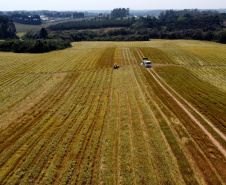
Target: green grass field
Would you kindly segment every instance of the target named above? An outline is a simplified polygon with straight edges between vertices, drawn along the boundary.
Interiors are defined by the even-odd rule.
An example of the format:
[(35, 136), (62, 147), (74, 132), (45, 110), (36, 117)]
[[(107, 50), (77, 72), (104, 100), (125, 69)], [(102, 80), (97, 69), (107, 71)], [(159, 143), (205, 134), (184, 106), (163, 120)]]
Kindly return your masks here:
[[(226, 184), (226, 178), (226, 83), (225, 79), (226, 71), (226, 45), (210, 42), (183, 40), (152, 40), (145, 42), (80, 42), (72, 43), (73, 47), (68, 49), (42, 54), (20, 54), (5, 52), (0, 52), (0, 184), (179, 184)], [(143, 57), (150, 57), (153, 67), (148, 69), (140, 65)], [(113, 70), (113, 64), (118, 64), (121, 68)]]

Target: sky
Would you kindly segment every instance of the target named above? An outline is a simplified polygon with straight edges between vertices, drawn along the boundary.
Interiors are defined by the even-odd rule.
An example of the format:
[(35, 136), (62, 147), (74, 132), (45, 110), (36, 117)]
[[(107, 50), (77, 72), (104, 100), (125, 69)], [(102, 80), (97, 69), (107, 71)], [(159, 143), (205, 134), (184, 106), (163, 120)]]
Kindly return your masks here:
[(226, 0), (0, 0), (0, 11), (24, 10), (111, 10), (115, 8), (129, 8), (133, 10), (143, 10), (164, 9), (196, 9), (194, 8), (201, 9), (226, 9)]

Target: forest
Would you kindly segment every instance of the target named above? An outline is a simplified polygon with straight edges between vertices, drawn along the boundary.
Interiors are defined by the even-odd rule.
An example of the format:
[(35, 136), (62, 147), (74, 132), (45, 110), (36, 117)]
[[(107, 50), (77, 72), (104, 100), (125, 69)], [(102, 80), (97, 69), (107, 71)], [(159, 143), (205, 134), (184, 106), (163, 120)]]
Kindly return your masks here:
[(59, 50), (71, 47), (71, 43), (68, 41), (63, 40), (59, 39), (48, 39), (46, 40), (42, 39), (38, 39), (36, 40), (22, 40), (24, 41), (18, 40), (8, 40), (4, 42), (0, 42), (0, 51), (9, 51), (17, 53), (43, 53), (55, 50)]

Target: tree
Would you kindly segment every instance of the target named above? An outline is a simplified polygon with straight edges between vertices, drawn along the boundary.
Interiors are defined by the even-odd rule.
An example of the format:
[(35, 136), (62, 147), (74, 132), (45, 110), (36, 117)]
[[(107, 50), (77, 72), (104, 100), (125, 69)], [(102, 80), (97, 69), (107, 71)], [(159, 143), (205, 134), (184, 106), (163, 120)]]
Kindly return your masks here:
[(126, 8), (115, 8), (117, 9), (113, 9), (113, 12), (112, 10), (111, 15), (114, 19), (118, 18), (127, 17), (125, 16), (129, 15), (129, 8), (125, 9)]
[(8, 30), (7, 30), (9, 33), (9, 37), (11, 38), (15, 38), (16, 30), (15, 26), (12, 20), (11, 19), (8, 23)]
[(217, 32), (217, 38), (220, 43), (225, 43), (226, 45), (226, 30), (222, 30), (222, 31)]
[(16, 29), (14, 24), (12, 20), (10, 20), (7, 18), (0, 16), (0, 39), (12, 38), (16, 38)]
[(40, 31), (40, 38), (45, 39), (48, 37), (48, 34), (45, 28), (42, 28)]

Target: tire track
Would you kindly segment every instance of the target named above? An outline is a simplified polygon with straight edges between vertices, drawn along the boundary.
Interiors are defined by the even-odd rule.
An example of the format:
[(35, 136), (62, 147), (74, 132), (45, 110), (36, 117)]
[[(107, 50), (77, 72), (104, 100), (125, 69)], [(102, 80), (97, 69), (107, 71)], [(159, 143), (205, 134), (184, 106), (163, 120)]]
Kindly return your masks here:
[(121, 79), (118, 80), (117, 93), (116, 91), (117, 97), (117, 106), (118, 104), (117, 111), (117, 120), (116, 124), (115, 141), (115, 145), (113, 151), (113, 155), (114, 153), (116, 160), (116, 164), (115, 169), (116, 175), (115, 173), (116, 177), (113, 179), (115, 179), (115, 183), (113, 184), (118, 185), (120, 184), (120, 162), (119, 158), (120, 146), (120, 120), (121, 114), (119, 110), (120, 110), (121, 103), (120, 94)]
[[(153, 153), (154, 154), (149, 154), (153, 157), (157, 157), (157, 161), (151, 162), (154, 161), (150, 158), (153, 174), (155, 177), (155, 181), (157, 185), (158, 183), (162, 184), (166, 183), (166, 182), (175, 184), (176, 180), (172, 178), (173, 175), (170, 168), (167, 164), (166, 160), (169, 156), (165, 154), (166, 155), (161, 155), (157, 156)], [(154, 141), (153, 140), (154, 143), (149, 146), (148, 145), (148, 149), (151, 153), (154, 151), (161, 150), (157, 149), (159, 148), (155, 143), (157, 140), (165, 142), (165, 141), (161, 132), (160, 130), (158, 134), (156, 130), (156, 135), (159, 135), (163, 139), (154, 139), (155, 137), (152, 132), (148, 129), (149, 125), (145, 123), (145, 119), (143, 119), (144, 111), (142, 107), (141, 106), (141, 102), (138, 101), (138, 98), (136, 98), (136, 103), (139, 108), (139, 114), (142, 116), (141, 120), (143, 120), (141, 125), (142, 126), (143, 134), (145, 137), (145, 141), (151, 140), (151, 136), (153, 137)], [(134, 70), (136, 69), (132, 69), (133, 71), (133, 76), (136, 78), (131, 80), (131, 86), (133, 90), (133, 95), (136, 95), (134, 87), (135, 87), (134, 84), (136, 84), (137, 90), (141, 96), (143, 101), (146, 106), (145, 110), (148, 110), (149, 114), (153, 119), (158, 128), (159, 126), (159, 121), (156, 116), (152, 109), (151, 109), (141, 88), (141, 84), (137, 82), (136, 76)], [(157, 163), (166, 166), (163, 168), (158, 165), (156, 166)], [(168, 179), (166, 180), (168, 181), (164, 181), (164, 178)], [(145, 86), (144, 83), (143, 86)], [(149, 100), (152, 101), (154, 100)]]
[[(221, 181), (219, 177), (214, 169), (214, 165), (210, 161), (203, 153), (199, 145), (193, 141), (192, 136), (190, 136), (190, 139), (181, 145), (181, 140), (183, 143), (183, 138), (189, 138), (190, 134), (181, 127), (175, 127), (168, 118), (173, 116), (170, 109), (165, 105), (166, 101), (170, 102), (171, 100), (164, 99), (164, 103), (157, 95), (157, 103), (156, 100), (149, 102), (151, 109), (155, 111), (155, 115), (161, 114), (163, 119), (158, 117), (159, 122), (159, 126), (160, 126), (162, 131), (165, 136), (166, 141), (171, 149), (172, 153), (176, 158), (178, 165), (184, 180), (188, 183), (188, 179), (191, 179), (192, 174), (189, 172), (193, 172), (192, 167), (190, 164), (191, 161), (189, 160), (190, 156), (186, 157), (184, 153), (188, 150), (194, 162), (198, 167), (200, 173), (208, 184), (221, 184), (220, 181)], [(151, 89), (147, 90), (147, 85), (143, 84), (145, 90), (148, 97), (148, 101), (153, 96), (149, 93), (154, 90), (152, 86)], [(192, 184), (197, 184), (197, 182), (193, 182)], [(158, 90), (157, 93), (162, 94)], [(162, 103), (163, 107), (159, 107)], [(185, 147), (187, 150), (181, 149)], [(195, 169), (194, 173), (198, 172)], [(181, 134), (185, 132), (185, 135)], [(178, 151), (181, 151), (180, 155)], [(193, 180), (195, 178), (193, 174)], [(195, 179), (199, 180), (199, 177)], [(156, 88), (155, 84), (154, 88)], [(162, 95), (164, 98), (166, 97)], [(146, 82), (141, 82), (144, 83)]]
[[(226, 156), (226, 151), (222, 145), (218, 142), (206, 128), (192, 115), (189, 111), (174, 95), (168, 91), (162, 83), (158, 80), (156, 76), (158, 76), (161, 80), (161, 78), (152, 68), (151, 71), (147, 69), (148, 71), (156, 81), (165, 91), (168, 94), (174, 99), (177, 103), (187, 114), (202, 130), (209, 138), (221, 152), (224, 156), (225, 158)], [(218, 134), (219, 132), (219, 135), (226, 140), (226, 138), (223, 133), (222, 133), (211, 123), (206, 119), (204, 117), (201, 113), (200, 113), (177, 93), (167, 84), (162, 80), (164, 83), (166, 85), (182, 99), (194, 110), (198, 112), (195, 112), (200, 115), (208, 123)], [(138, 54), (142, 60), (142, 52), (137, 49), (136, 49)]]
[[(175, 96), (170, 93), (156, 77), (153, 73), (148, 70), (149, 72), (159, 85), (174, 99), (177, 103), (189, 116), (203, 131), (210, 139), (221, 152), (224, 156), (225, 158), (226, 156), (226, 151), (222, 145), (218, 142), (206, 128), (193, 116), (190, 112)], [(226, 138), (223, 133), (222, 133), (214, 126), (207, 120), (204, 117), (204, 116), (200, 114), (202, 113), (196, 112), (197, 113), (215, 130), (226, 142)], [(196, 109), (188, 104), (192, 109), (196, 111)], [(183, 100), (187, 103), (187, 101), (183, 99)], [(150, 70), (154, 71), (153, 69)]]
[[(156, 73), (152, 68), (151, 70), (154, 74), (156, 76), (161, 80), (164, 85), (165, 85), (173, 92), (181, 99), (193, 110), (202, 118), (204, 119), (207, 124), (208, 122), (208, 125), (212, 127), (224, 140), (225, 142), (226, 140), (226, 136), (217, 128), (208, 120), (195, 108), (186, 100), (173, 89)], [(159, 80), (158, 83), (161, 83)], [(164, 90), (166, 90), (165, 88)], [(191, 114), (190, 116), (192, 116)]]

